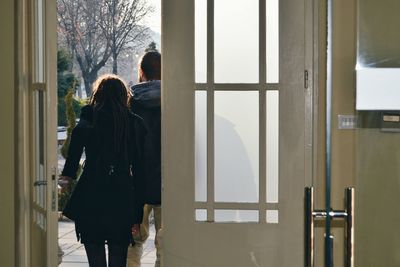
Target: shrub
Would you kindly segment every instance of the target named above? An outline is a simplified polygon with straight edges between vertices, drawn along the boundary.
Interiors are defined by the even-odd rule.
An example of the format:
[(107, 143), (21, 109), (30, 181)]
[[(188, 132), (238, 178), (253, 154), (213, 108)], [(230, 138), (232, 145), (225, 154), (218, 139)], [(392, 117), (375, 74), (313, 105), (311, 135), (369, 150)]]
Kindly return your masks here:
[[(72, 131), (76, 125), (76, 114), (74, 104), (75, 102), (80, 112), (80, 107), (84, 104), (83, 101), (79, 101), (74, 99), (74, 95), (75, 81), (69, 90), (63, 100), (64, 101), (65, 111), (63, 112), (67, 125), (68, 125), (67, 130), (67, 137), (60, 151), (62, 156), (66, 159), (67, 157), (70, 141)], [(77, 181), (72, 181), (63, 191), (59, 191), (58, 196), (58, 203), (59, 211), (62, 211), (65, 207), (66, 204), (70, 197), (75, 186)], [(78, 177), (80, 176), (81, 170), (81, 165), (78, 171)]]

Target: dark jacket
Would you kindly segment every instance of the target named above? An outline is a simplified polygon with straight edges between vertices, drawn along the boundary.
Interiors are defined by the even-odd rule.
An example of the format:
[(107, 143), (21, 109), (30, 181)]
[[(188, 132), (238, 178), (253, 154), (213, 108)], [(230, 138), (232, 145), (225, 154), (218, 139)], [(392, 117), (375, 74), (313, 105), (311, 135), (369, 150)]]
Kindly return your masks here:
[(133, 93), (132, 111), (143, 118), (148, 130), (147, 138), (145, 144), (146, 174), (145, 191), (144, 193), (145, 203), (150, 204), (157, 205), (161, 204), (161, 80), (155, 80), (137, 84), (131, 88)]
[(76, 179), (80, 159), (84, 149), (86, 157), (82, 174), (63, 212), (66, 216), (75, 221), (77, 236), (83, 242), (102, 242), (106, 240), (116, 242), (128, 242), (131, 236), (131, 226), (136, 223), (141, 223), (144, 203), (142, 194), (145, 172), (144, 168), (143, 145), (146, 133), (145, 127), (141, 118), (129, 112), (129, 125), (130, 137), (127, 144), (127, 158), (119, 152), (115, 152), (113, 141), (113, 122), (111, 113), (106, 107), (96, 113), (96, 127), (93, 126), (94, 115), (93, 107), (88, 105), (82, 108), (81, 115), (79, 122), (72, 132), (68, 155), (62, 174)]

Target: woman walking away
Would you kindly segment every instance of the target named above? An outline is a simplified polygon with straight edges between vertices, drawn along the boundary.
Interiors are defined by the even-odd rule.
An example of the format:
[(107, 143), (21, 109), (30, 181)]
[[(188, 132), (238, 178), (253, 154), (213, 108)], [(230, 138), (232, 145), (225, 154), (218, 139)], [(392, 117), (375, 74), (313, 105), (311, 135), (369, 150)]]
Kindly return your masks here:
[(89, 262), (90, 267), (106, 267), (105, 243), (108, 247), (108, 267), (126, 267), (127, 248), (132, 240), (131, 227), (142, 222), (143, 204), (141, 193), (144, 174), (142, 157), (145, 132), (145, 128), (141, 118), (129, 112), (130, 92), (122, 80), (115, 75), (106, 75), (99, 78), (95, 83), (89, 105), (83, 107), (78, 125), (73, 130), (67, 158), (60, 180), (64, 186), (76, 177), (81, 156), (84, 149), (86, 157), (82, 174), (63, 213), (67, 217), (74, 220), (77, 237), (84, 245)]

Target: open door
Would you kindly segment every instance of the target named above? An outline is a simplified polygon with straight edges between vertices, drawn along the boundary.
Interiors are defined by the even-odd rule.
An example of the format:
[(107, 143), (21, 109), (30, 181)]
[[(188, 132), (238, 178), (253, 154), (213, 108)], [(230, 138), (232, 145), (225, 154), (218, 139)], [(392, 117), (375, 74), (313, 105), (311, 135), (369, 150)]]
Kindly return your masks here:
[(24, 5), (27, 9), (27, 22), (28, 36), (27, 40), (28, 48), (28, 62), (29, 76), (28, 91), (24, 94), (26, 102), (20, 103), (25, 106), (23, 117), (27, 118), (25, 128), (27, 138), (25, 146), (29, 156), (28, 166), (26, 174), (29, 182), (27, 187), (30, 192), (30, 267), (52, 267), (57, 266), (57, 185), (57, 132), (56, 127), (57, 113), (56, 62), (57, 58), (56, 1), (50, 0), (33, 0)]
[(170, 0), (163, 2), (162, 13), (163, 47), (162, 121), (163, 203), (163, 247), (163, 266), (185, 267), (200, 266), (214, 267), (271, 266), (284, 267), (303, 266), (303, 186), (311, 184), (312, 168), (312, 82), (307, 79), (312, 76), (312, 36), (305, 25), (312, 29), (312, 0)]

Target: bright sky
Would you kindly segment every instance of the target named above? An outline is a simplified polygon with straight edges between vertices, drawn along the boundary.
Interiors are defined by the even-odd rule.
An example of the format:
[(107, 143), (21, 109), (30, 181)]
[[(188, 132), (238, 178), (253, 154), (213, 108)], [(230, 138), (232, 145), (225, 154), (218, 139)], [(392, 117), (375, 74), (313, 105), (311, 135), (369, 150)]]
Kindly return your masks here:
[(148, 4), (154, 7), (155, 11), (150, 14), (149, 13), (146, 23), (147, 27), (148, 26), (154, 31), (160, 33), (161, 33), (161, 1), (163, 0), (147, 0)]

